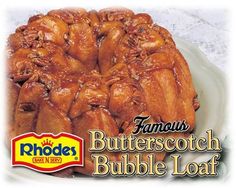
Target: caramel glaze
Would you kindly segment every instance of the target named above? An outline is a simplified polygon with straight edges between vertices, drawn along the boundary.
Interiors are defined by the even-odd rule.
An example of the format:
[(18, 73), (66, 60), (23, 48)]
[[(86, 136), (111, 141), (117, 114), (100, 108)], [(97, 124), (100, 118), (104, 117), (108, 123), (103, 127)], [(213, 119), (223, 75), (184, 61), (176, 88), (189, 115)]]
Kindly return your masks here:
[[(84, 9), (77, 9), (65, 9), (53, 10), (44, 15), (40, 14), (30, 18), (27, 24), (19, 27), (8, 39), (8, 58), (7, 62), (9, 83), (9, 138), (30, 131), (38, 133), (49, 132), (56, 134), (63, 131), (75, 134), (85, 139), (85, 166), (72, 168), (53, 174), (59, 176), (66, 176), (74, 172), (78, 172), (90, 175), (93, 170), (93, 163), (88, 151), (89, 141), (88, 129), (101, 129), (109, 136), (117, 136), (121, 134), (131, 135), (134, 126), (132, 120), (137, 114), (151, 115), (150, 121), (161, 121), (165, 122), (185, 119), (190, 126), (189, 133), (194, 129), (195, 121), (195, 111), (199, 106), (188, 65), (184, 58), (176, 47), (170, 33), (162, 27), (153, 23), (152, 19), (148, 14), (142, 13), (137, 14), (127, 9), (103, 9), (98, 12), (94, 10), (88, 12)], [(116, 160), (120, 158), (120, 154), (107, 153), (111, 159)], [(165, 152), (156, 154), (158, 160), (164, 160)], [(181, 137), (187, 134), (162, 134), (162, 136), (170, 136)]]

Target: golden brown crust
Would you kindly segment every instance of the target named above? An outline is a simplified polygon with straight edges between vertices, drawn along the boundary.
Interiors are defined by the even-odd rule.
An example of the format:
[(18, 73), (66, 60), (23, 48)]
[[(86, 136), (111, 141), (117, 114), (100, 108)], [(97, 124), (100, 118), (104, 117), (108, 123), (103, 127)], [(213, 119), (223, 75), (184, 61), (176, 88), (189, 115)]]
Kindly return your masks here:
[[(74, 171), (86, 174), (92, 174), (93, 164), (88, 151), (89, 137), (87, 129), (99, 129), (104, 131), (107, 136), (118, 136), (121, 132), (129, 136), (134, 128), (133, 118), (137, 115), (142, 114), (151, 115), (151, 121), (175, 121), (185, 119), (190, 126), (190, 132), (195, 128), (195, 111), (199, 106), (188, 65), (184, 58), (177, 49), (170, 33), (162, 27), (154, 24), (150, 15), (143, 13), (135, 14), (132, 10), (121, 8), (111, 8), (88, 12), (84, 9), (66, 9), (52, 10), (45, 15), (41, 14), (31, 17), (26, 25), (17, 28), (15, 33), (11, 34), (8, 39), (8, 74), (11, 81), (9, 94), (12, 99), (9, 104), (10, 117), (9, 124), (9, 132), (12, 137), (16, 135), (31, 131), (38, 133), (48, 132), (57, 133), (64, 131), (75, 134), (85, 139), (85, 167), (70, 168), (60, 173), (54, 173), (59, 176), (70, 174)], [(164, 160), (165, 153), (156, 153), (157, 160)], [(117, 160), (120, 155), (110, 154), (111, 159)], [(173, 134), (173, 136), (184, 136), (184, 134)]]

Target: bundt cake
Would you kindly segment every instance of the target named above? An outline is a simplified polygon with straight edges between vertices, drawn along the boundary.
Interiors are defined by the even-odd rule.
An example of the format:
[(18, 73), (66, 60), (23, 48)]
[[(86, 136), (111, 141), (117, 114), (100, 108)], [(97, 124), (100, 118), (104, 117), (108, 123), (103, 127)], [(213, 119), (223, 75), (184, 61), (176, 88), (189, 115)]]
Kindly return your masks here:
[[(85, 167), (72, 167), (55, 173), (55, 175), (63, 176), (75, 172), (90, 175), (93, 171), (93, 162), (88, 151), (89, 143), (88, 129), (99, 129), (104, 131), (107, 136), (117, 136), (121, 134), (131, 134), (134, 127), (133, 118), (140, 114), (152, 116), (150, 121), (159, 122), (170, 122), (185, 119), (190, 127), (189, 132), (193, 131), (195, 124), (195, 111), (199, 106), (196, 93), (192, 82), (190, 70), (186, 61), (176, 47), (171, 35), (166, 29), (154, 23), (150, 15), (143, 13), (136, 14), (128, 9), (115, 9), (115, 8), (87, 11), (83, 9), (66, 9), (52, 10), (45, 15), (41, 14), (29, 18), (27, 25), (19, 26), (15, 32), (9, 36), (7, 48), (8, 54), (7, 60), (8, 74), (9, 138), (28, 132), (43, 133), (48, 132), (56, 134), (62, 132), (68, 132), (82, 137), (85, 141)], [(165, 158), (165, 153), (156, 153), (157, 160), (161, 160)], [(116, 160), (120, 155), (109, 153), (110, 159)], [(176, 136), (183, 136), (182, 133)]]

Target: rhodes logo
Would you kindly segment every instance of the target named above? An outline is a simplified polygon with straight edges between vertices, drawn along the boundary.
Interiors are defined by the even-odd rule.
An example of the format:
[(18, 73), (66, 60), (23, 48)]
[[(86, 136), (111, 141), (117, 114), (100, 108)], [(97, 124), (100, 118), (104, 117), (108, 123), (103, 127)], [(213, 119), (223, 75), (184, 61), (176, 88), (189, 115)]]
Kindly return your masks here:
[(44, 133), (40, 135), (33, 133), (27, 133), (16, 137), (12, 139), (12, 144), (11, 142), (12, 150), (12, 166), (24, 166), (40, 172), (46, 172), (50, 173), (66, 168), (70, 166), (83, 166), (84, 156), (83, 145), (84, 147), (83, 139), (77, 136), (64, 132), (57, 135), (54, 135), (50, 133)]

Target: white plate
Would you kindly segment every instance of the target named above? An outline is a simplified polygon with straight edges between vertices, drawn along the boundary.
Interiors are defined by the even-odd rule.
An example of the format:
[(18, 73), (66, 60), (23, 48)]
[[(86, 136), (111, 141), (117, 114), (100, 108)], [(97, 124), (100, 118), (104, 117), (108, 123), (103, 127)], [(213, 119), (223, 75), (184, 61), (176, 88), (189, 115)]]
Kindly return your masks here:
[[(215, 135), (222, 140), (224, 139), (226, 134), (225, 123), (226, 94), (226, 90), (224, 74), (215, 66), (209, 62), (203, 53), (196, 47), (192, 44), (188, 42), (182, 40), (178, 38), (175, 38), (176, 43), (178, 48), (182, 53), (189, 64), (194, 84), (198, 94), (198, 98), (200, 102), (200, 107), (196, 114), (196, 127), (195, 132), (196, 136), (205, 136), (205, 131), (209, 129), (213, 129)], [(24, 168), (19, 167), (12, 169), (9, 164), (7, 168), (8, 175), (16, 179), (28, 181), (55, 181), (70, 181), (87, 180), (91, 180), (91, 178), (81, 177), (71, 179), (65, 178), (59, 178), (43, 174)], [(200, 162), (208, 161), (213, 155), (209, 153), (192, 153), (184, 153), (182, 159), (182, 163), (183, 165), (191, 161)], [(170, 170), (172, 165), (170, 160), (167, 158), (167, 164)]]

